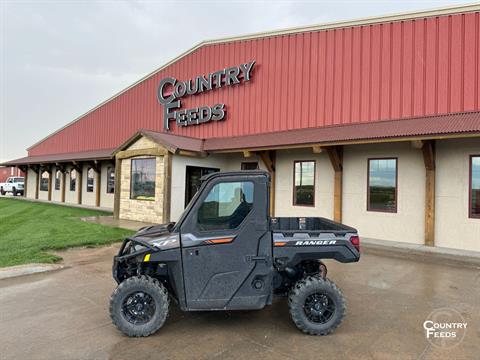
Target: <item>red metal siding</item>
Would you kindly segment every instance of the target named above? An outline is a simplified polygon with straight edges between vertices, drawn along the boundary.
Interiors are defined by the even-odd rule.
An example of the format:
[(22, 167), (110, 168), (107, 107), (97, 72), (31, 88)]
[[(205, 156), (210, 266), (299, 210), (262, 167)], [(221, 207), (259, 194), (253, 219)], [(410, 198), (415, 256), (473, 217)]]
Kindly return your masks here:
[(172, 133), (199, 138), (228, 137), (293, 129), (414, 117), (479, 109), (479, 58), (480, 54), (479, 13), (468, 13), (455, 15), (286, 35), (210, 45), (202, 47), (137, 85), (31, 149), (28, 154), (37, 155), (114, 148), (140, 128), (162, 131), (163, 125), (162, 107), (156, 99), (156, 90), (161, 77), (170, 76), (183, 80), (256, 59), (251, 81), (234, 86), (225, 87), (182, 99), (182, 109), (219, 103), (226, 103), (226, 116), (225, 121), (181, 128), (171, 123)]
[(24, 172), (19, 169), (15, 167), (0, 167), (0, 182), (5, 182), (8, 177), (15, 176), (25, 176)]

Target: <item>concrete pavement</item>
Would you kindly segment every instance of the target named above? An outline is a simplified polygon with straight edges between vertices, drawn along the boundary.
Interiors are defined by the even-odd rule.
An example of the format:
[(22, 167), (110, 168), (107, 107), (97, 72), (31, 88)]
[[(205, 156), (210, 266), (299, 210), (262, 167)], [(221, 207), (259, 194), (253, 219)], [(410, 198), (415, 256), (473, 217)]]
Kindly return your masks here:
[[(262, 311), (182, 313), (174, 307), (172, 313), (163, 329), (150, 338), (132, 339), (121, 335), (111, 323), (108, 313), (108, 301), (115, 284), (111, 277), (111, 258), (119, 245), (104, 248), (71, 250), (61, 253), (67, 268), (56, 272), (0, 280), (0, 359), (246, 359), (251, 358), (274, 359), (323, 359), (476, 359), (480, 351), (480, 269), (432, 264), (366, 254), (358, 264), (342, 264), (328, 261), (329, 277), (339, 285), (347, 299), (347, 317), (334, 334), (326, 337), (313, 337), (301, 334), (290, 320), (285, 299), (280, 299)], [(462, 342), (452, 349), (433, 347), (425, 338), (423, 323), (432, 311), (444, 307), (452, 308), (460, 312), (468, 325), (466, 334)]]

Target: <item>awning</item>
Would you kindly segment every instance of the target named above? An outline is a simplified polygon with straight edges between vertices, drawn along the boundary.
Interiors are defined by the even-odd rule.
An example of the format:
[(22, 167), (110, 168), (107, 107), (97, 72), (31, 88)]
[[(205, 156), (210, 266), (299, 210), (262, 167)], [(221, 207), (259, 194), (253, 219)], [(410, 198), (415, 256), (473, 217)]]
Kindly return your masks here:
[(183, 151), (199, 153), (220, 152), (231, 152), (245, 150), (277, 149), (292, 147), (306, 147), (312, 145), (336, 145), (387, 141), (392, 141), (457, 137), (480, 136), (480, 112), (467, 112), (460, 113), (364, 123), (360, 123), (274, 132), (252, 135), (203, 139), (175, 135), (170, 133), (145, 130), (140, 130), (120, 146), (114, 149), (103, 149), (72, 153), (31, 156), (9, 161), (2, 164), (8, 166), (48, 163), (112, 159), (117, 152), (126, 148), (135, 141), (144, 136), (163, 146), (171, 152), (175, 154)]
[(461, 113), (386, 121), (331, 126), (319, 128), (310, 128), (237, 137), (205, 139), (204, 151), (225, 151), (237, 149), (249, 149), (276, 148), (300, 145), (314, 144), (323, 145), (362, 142), (370, 142), (381, 140), (392, 140), (415, 138), (432, 138), (450, 135), (480, 134), (480, 112), (471, 112), (467, 113)]
[(112, 159), (112, 153), (115, 149), (100, 149), (98, 150), (92, 150), (88, 151), (80, 152), (57, 154), (42, 155), (36, 156), (29, 156), (6, 162), (0, 165), (9, 166), (17, 166), (33, 164), (40, 164), (57, 163), (77, 161), (82, 161), (103, 160)]

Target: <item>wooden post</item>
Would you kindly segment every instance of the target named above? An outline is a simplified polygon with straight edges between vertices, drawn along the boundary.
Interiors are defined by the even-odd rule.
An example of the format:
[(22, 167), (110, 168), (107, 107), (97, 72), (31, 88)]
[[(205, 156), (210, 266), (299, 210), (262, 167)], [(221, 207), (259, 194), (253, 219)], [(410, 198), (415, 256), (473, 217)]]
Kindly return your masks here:
[(78, 170), (77, 178), (77, 182), (76, 187), (77, 185), (77, 204), (82, 204), (82, 191), (83, 193), (82, 184), (82, 180), (83, 170), (82, 168), (79, 172)]
[(20, 170), (24, 171), (25, 175), (24, 180), (24, 191), (23, 195), (26, 199), (27, 195), (27, 194), (28, 176), (29, 167), (27, 164), (25, 167), (21, 167)]
[(120, 184), (121, 186), (121, 160), (120, 158), (116, 156), (115, 165), (115, 172), (114, 199), (114, 209), (113, 216), (115, 219), (119, 219), (120, 211), (120, 197), (121, 189)]
[(40, 178), (40, 169), (38, 166), (36, 173), (36, 182), (35, 195), (35, 199), (37, 199), (39, 198), (39, 194)]
[(270, 150), (268, 151), (262, 151), (258, 153), (258, 154), (264, 163), (271, 176), (270, 193), (270, 216), (275, 216), (275, 191), (276, 175), (275, 166), (276, 158), (276, 154), (275, 150)]
[(96, 182), (95, 180), (96, 186), (96, 196), (95, 205), (96, 207), (100, 207), (101, 199), (101, 163), (96, 161), (95, 160), (95, 165), (93, 168), (95, 172), (96, 176)]
[(332, 146), (327, 148), (327, 152), (329, 156), (334, 172), (334, 221), (338, 222), (342, 222), (342, 206), (343, 184), (343, 146)]
[(101, 193), (101, 170), (97, 171), (99, 172), (95, 172), (96, 174), (96, 196), (95, 205), (96, 207), (100, 207)]
[(61, 169), (62, 174), (61, 185), (61, 202), (65, 202), (66, 183), (66, 170), (65, 167), (62, 171)]
[(426, 171), (425, 194), (425, 231), (424, 240), (426, 246), (435, 246), (435, 172), (435, 143), (433, 139), (425, 142), (422, 148), (423, 157)]

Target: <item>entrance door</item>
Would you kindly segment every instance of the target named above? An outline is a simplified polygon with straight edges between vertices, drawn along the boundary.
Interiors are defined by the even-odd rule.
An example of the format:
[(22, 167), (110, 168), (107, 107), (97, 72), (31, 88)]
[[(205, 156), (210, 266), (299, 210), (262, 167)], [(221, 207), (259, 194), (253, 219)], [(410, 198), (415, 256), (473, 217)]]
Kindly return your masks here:
[(186, 207), (200, 187), (201, 183), (200, 179), (205, 175), (216, 172), (220, 172), (220, 169), (214, 168), (201, 167), (191, 166), (186, 166), (186, 182), (185, 187), (186, 191), (185, 196), (185, 207)]
[(212, 309), (252, 309), (264, 307), (271, 295), (272, 270), (271, 253), (271, 239), (268, 230), (268, 178), (264, 175), (236, 176), (229, 181), (226, 177), (212, 179), (206, 185), (197, 201), (181, 225), (182, 256), (187, 307), (191, 310)]

